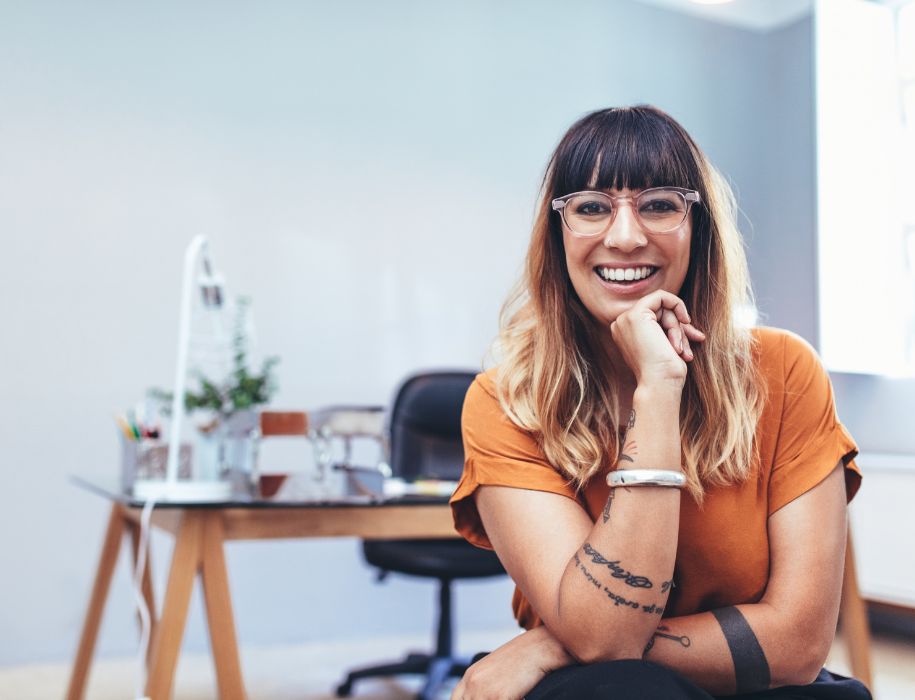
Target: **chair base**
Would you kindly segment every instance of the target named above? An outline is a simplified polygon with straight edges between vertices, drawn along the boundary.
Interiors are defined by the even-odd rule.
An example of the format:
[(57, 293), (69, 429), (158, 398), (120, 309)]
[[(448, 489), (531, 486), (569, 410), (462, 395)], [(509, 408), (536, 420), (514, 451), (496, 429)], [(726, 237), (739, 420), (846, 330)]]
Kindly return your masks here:
[(338, 686), (335, 692), (338, 697), (349, 697), (352, 693), (352, 688), (355, 681), (365, 678), (376, 677), (386, 677), (409, 674), (425, 675), (426, 679), (423, 687), (417, 695), (415, 700), (434, 700), (443, 683), (449, 678), (462, 676), (470, 664), (470, 660), (445, 657), (436, 657), (426, 654), (409, 654), (403, 661), (364, 668), (350, 672), (343, 683)]

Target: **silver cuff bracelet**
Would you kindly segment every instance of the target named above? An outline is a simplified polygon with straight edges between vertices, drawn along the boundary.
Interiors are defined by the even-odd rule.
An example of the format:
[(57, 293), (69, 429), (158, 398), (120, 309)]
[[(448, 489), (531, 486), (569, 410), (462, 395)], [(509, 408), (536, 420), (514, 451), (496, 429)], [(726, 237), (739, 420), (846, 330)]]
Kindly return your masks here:
[(607, 483), (611, 488), (635, 486), (662, 486), (682, 488), (686, 485), (686, 477), (680, 472), (669, 470), (635, 469), (633, 470), (617, 470), (609, 472), (607, 476)]

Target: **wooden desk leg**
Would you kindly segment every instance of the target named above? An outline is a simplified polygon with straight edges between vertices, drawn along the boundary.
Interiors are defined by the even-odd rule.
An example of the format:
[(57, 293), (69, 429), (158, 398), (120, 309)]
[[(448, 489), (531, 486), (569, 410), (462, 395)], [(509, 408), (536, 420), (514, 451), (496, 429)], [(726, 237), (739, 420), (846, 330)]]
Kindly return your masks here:
[[(149, 542), (142, 581), (142, 593), (148, 609), (150, 618), (150, 642), (147, 649), (147, 668), (150, 668), (153, 646), (152, 642), (155, 638), (157, 622), (156, 608), (151, 575), (152, 563), (151, 558), (152, 554), (151, 539)], [(131, 539), (132, 553), (132, 560), (135, 573), (138, 557), (140, 533), (140, 525), (129, 519), (126, 523)], [(140, 620), (138, 610), (138, 622), (142, 627), (142, 620)]]
[(124, 532), (125, 518), (121, 504), (114, 503), (111, 510), (96, 574), (74, 664), (71, 675), (66, 696), (67, 700), (81, 700), (84, 696), (86, 681), (111, 580), (116, 564)]
[(183, 513), (175, 539), (175, 544), (162, 612), (153, 642), (153, 652), (147, 684), (146, 693), (152, 700), (167, 700), (171, 698), (174, 675), (186, 621), (193, 585), (200, 566), (203, 534), (204, 512), (189, 510)]
[(870, 650), (870, 636), (866, 606), (859, 589), (850, 527), (847, 541), (844, 576), (840, 607), (840, 616), (842, 623), (842, 630), (849, 654), (852, 674), (869, 688), (873, 689)]
[(207, 513), (204, 528), (202, 562), (202, 579), (211, 646), (215, 667), (220, 700), (243, 699), (245, 694), (239, 659), (223, 545), (224, 541), (223, 514), (216, 509)]

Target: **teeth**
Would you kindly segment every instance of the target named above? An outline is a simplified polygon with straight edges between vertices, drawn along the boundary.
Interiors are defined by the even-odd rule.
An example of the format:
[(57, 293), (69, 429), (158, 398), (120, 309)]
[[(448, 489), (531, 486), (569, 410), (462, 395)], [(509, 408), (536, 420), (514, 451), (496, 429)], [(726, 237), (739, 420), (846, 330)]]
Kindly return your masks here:
[(598, 267), (598, 272), (605, 280), (612, 281), (631, 281), (645, 279), (656, 269), (652, 267), (628, 268), (618, 268)]

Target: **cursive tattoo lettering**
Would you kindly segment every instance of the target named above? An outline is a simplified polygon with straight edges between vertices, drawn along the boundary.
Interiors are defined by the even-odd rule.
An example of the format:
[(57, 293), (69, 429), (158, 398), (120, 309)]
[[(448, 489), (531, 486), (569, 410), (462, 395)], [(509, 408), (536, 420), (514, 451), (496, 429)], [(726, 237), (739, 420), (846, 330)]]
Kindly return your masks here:
[(605, 586), (604, 585), (603, 590), (610, 599), (614, 601), (615, 606), (620, 606), (629, 607), (633, 609), (639, 609), (640, 605), (638, 602), (629, 600), (622, 596), (614, 593)]
[(589, 543), (585, 543), (583, 547), (585, 554), (591, 557), (593, 563), (606, 566), (612, 573), (613, 578), (622, 579), (627, 585), (638, 588), (652, 588), (653, 584), (647, 577), (635, 575), (627, 571), (620, 566), (619, 560), (613, 561), (607, 559), (593, 548)]
[(602, 584), (593, 576), (581, 561), (577, 553), (574, 556), (576, 567), (582, 571), (583, 575), (587, 578), (589, 582), (597, 588), (600, 588)]

